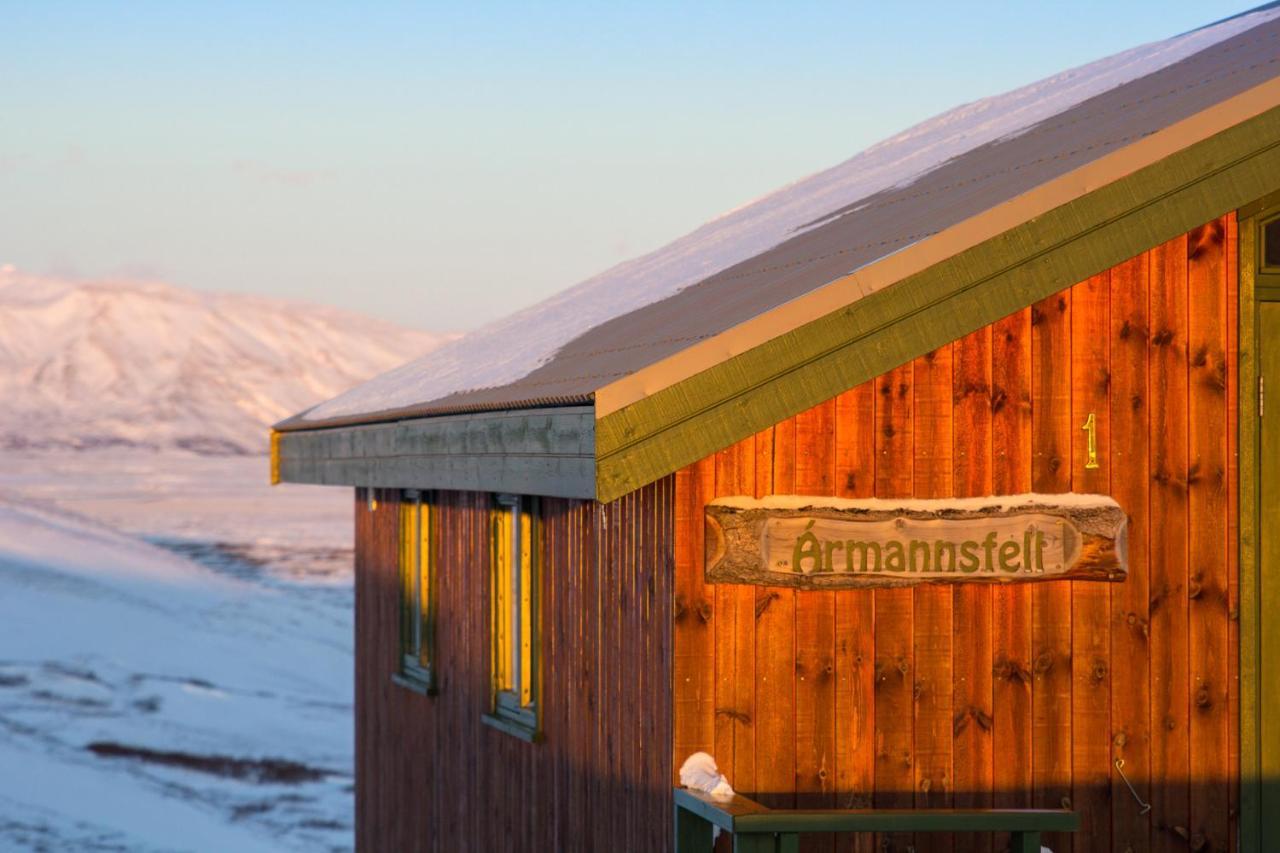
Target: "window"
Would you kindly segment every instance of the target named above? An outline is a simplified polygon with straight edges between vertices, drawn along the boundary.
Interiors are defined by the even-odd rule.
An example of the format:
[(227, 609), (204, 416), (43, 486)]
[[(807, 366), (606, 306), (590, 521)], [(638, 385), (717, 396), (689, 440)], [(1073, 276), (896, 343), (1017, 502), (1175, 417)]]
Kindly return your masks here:
[(537, 701), (539, 689), (539, 648), (538, 569), (536, 557), (537, 503), (535, 498), (501, 495), (496, 498), (491, 517), (491, 569), (492, 601), (490, 625), (493, 691), (492, 713), (485, 720), (508, 732), (532, 740), (537, 734)]
[(1268, 272), (1275, 272), (1280, 271), (1280, 218), (1276, 218), (1262, 224), (1260, 244), (1261, 252), (1261, 267)]
[(400, 582), (400, 650), (399, 673), (395, 680), (402, 685), (423, 693), (433, 693), (435, 686), (433, 668), (435, 609), (434, 581), (435, 577), (435, 557), (433, 527), (434, 515), (432, 503), (420, 492), (408, 491), (402, 494), (400, 505), (399, 570)]

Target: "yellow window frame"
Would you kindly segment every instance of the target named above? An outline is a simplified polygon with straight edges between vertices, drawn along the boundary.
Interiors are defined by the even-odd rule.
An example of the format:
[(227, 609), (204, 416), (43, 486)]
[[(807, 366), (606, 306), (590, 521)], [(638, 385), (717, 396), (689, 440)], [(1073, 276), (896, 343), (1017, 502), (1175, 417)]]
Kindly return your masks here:
[(421, 692), (434, 693), (435, 607), (436, 554), (435, 543), (435, 509), (429, 493), (410, 490), (401, 495), (399, 510), (399, 546), (398, 550), (400, 617), (400, 637), (397, 682)]
[(495, 498), (491, 519), (491, 607), (490, 622), (493, 696), (492, 713), (485, 718), (499, 727), (530, 739), (536, 735), (540, 669), (537, 544), (537, 499), (527, 496), (499, 495)]

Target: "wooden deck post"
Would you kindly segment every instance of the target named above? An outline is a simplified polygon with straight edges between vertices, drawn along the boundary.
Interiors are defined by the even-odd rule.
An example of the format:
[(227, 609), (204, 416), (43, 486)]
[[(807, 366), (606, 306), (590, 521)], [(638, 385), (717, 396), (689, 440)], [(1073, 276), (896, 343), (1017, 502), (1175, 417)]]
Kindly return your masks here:
[(677, 805), (675, 809), (675, 853), (712, 853), (714, 847), (713, 843), (712, 824), (701, 816)]
[(1015, 832), (1011, 833), (1011, 840), (1010, 849), (1011, 853), (1040, 853), (1041, 849), (1041, 836), (1039, 832), (1028, 832)]
[(776, 853), (777, 849), (776, 836), (772, 833), (735, 833), (733, 837), (733, 853)]

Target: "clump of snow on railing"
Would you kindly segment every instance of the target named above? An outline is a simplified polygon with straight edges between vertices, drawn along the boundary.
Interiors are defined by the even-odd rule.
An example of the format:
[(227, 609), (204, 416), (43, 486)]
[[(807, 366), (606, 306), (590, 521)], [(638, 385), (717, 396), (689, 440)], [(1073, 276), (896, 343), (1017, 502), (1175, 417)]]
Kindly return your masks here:
[(727, 799), (734, 797), (734, 792), (725, 776), (720, 773), (713, 757), (705, 752), (698, 752), (689, 756), (680, 768), (680, 783), (688, 789), (704, 792), (716, 798)]

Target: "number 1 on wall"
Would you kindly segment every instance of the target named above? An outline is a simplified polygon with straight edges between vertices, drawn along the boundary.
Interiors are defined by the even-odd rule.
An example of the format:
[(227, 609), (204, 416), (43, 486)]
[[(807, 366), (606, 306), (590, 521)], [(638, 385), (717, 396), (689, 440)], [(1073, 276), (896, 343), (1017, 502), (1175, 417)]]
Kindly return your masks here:
[(1086, 432), (1088, 436), (1087, 441), (1087, 458), (1084, 468), (1090, 470), (1099, 468), (1099, 464), (1097, 458), (1097, 449), (1096, 420), (1095, 413), (1090, 412), (1081, 429)]

